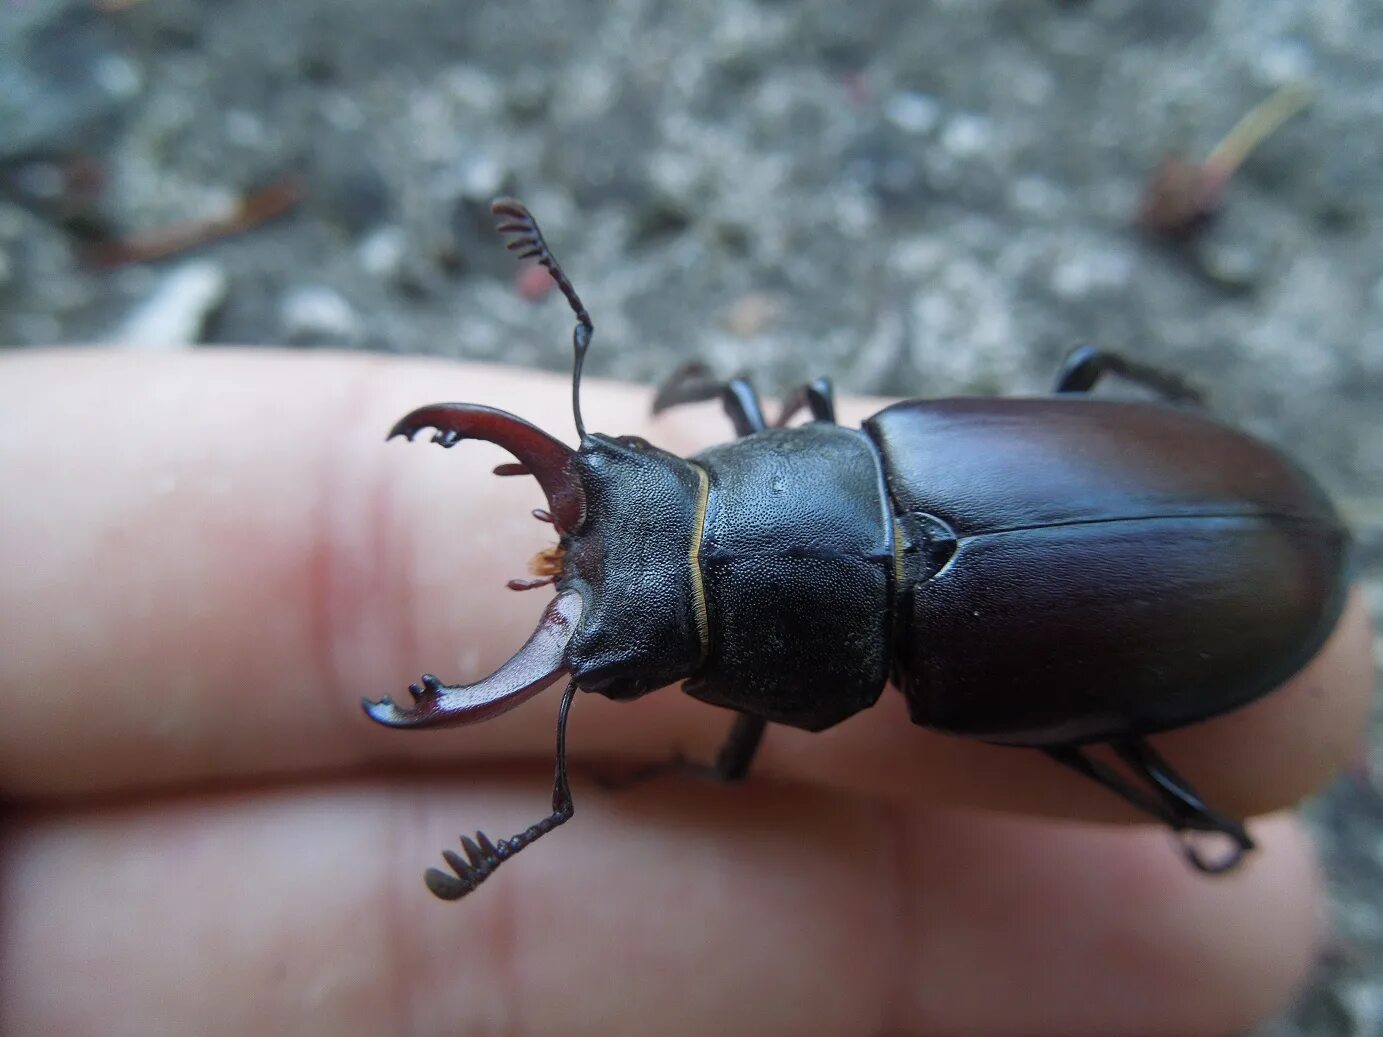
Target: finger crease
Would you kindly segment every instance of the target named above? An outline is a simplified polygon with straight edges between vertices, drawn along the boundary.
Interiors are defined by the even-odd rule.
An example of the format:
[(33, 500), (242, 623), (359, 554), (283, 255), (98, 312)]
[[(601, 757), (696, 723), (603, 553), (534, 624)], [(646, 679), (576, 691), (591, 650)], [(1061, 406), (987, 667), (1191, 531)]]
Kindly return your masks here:
[(393, 517), (392, 470), (382, 447), (373, 454), (361, 447), (361, 439), (349, 425), (372, 411), (366, 404), (378, 377), (378, 362), (366, 362), (341, 399), (338, 420), (327, 427), (346, 431), (328, 436), (318, 462), (320, 486), (309, 565), (313, 596), (312, 637), (318, 681), (332, 713), (339, 715), (355, 739), (369, 734), (355, 709), (343, 708), (342, 692), (348, 686), (379, 677), (398, 660), (413, 658), (416, 636), (408, 584), (410, 548), (408, 528)]
[(888, 930), (888, 950), (884, 958), (889, 978), (883, 989), (880, 1033), (899, 1034), (910, 1031), (905, 1024), (913, 1001), (912, 989), (918, 980), (914, 951), (916, 946), (919, 877), (915, 866), (917, 857), (913, 843), (913, 827), (897, 805), (881, 801), (878, 805), (881, 832), (880, 841), (885, 851), (880, 855), (881, 871), (879, 889), (885, 891), (887, 916), (892, 923)]

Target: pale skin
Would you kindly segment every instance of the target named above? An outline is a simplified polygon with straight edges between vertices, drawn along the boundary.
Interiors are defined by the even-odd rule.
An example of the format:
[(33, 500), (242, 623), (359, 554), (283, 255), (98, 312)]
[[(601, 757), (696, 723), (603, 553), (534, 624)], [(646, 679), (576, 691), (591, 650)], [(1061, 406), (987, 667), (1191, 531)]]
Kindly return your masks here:
[[(1320, 882), (1310, 844), (1288, 809), (1357, 756), (1371, 685), (1368, 623), (1355, 600), (1322, 655), (1286, 687), (1248, 708), (1155, 740), (1163, 753), (1221, 809), (1250, 815), (1260, 848), (1235, 875), (1211, 880), (1189, 870), (1163, 831), (1143, 825), (1114, 798), (1036, 754), (949, 739), (909, 725), (899, 695), (821, 735), (771, 727), (748, 783), (730, 788), (673, 775), (621, 793), (599, 789), (589, 769), (683, 753), (709, 759), (730, 718), (671, 689), (627, 705), (579, 695), (569, 730), (577, 815), (456, 905), (433, 900), (420, 877), (463, 832), (511, 835), (547, 812), (557, 689), (486, 725), (424, 734), (383, 730), (360, 714), (359, 699), (400, 694), (425, 669), (453, 682), (487, 674), (523, 642), (551, 592), (505, 590), (553, 533), (526, 513), (544, 502), (532, 480), (488, 475), (507, 456), (490, 445), (383, 442), (391, 423), (420, 403), (459, 399), (509, 409), (573, 443), (566, 379), (514, 370), (356, 356), (211, 351), (193, 356), (37, 351), (0, 360), (0, 630), (0, 794), (7, 803), (0, 880), (0, 1031), (9, 1034), (727, 1034), (1231, 1034), (1280, 1009), (1302, 980), (1322, 936)], [(684, 454), (730, 435), (713, 405), (649, 418), (647, 390), (590, 382), (583, 406), (591, 430), (637, 434)], [(843, 401), (840, 420), (854, 424), (878, 403)]]

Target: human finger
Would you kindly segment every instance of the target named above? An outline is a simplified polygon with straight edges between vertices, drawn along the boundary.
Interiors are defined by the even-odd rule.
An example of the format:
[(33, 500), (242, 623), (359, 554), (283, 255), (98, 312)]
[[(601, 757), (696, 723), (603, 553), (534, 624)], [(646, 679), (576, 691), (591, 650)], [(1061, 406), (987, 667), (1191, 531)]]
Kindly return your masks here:
[[(15, 649), (0, 657), (0, 693), (8, 721), (0, 731), (0, 787), (17, 796), (49, 796), (231, 777), (338, 770), (378, 763), (547, 754), (552, 712), (533, 705), (474, 730), (414, 736), (376, 729), (355, 708), (360, 697), (395, 693), (423, 667), (463, 681), (491, 672), (532, 630), (543, 595), (512, 595), (502, 585), (551, 540), (550, 530), (525, 516), (542, 498), (531, 480), (495, 479), (488, 470), (506, 455), (481, 443), (454, 450), (382, 441), (383, 430), (418, 403), (447, 397), (483, 400), (513, 409), (570, 439), (566, 382), (554, 376), (432, 362), (245, 352), (174, 357), (103, 353), (29, 355), (5, 360), (0, 449), (12, 492), (5, 500), (0, 562), (12, 577), (0, 586), (0, 617)], [(1073, 780), (1037, 755), (928, 734), (908, 724), (896, 693), (823, 735), (774, 728), (763, 750), (764, 771), (919, 799), (1111, 817), (1122, 809), (1113, 798)], [(1293, 802), (1351, 755), (1370, 693), (1366, 624), (1356, 609), (1314, 666), (1285, 692), (1168, 740), (1174, 761), (1223, 809), (1256, 812)], [(726, 723), (725, 714), (664, 691), (633, 706), (592, 700), (581, 708), (593, 720), (573, 745), (579, 755), (657, 758), (679, 747), (707, 755)], [(646, 392), (594, 382), (585, 405), (594, 425), (643, 434), (673, 449), (689, 450), (712, 437), (703, 411), (648, 419)]]
[(1164, 833), (882, 807), (860, 797), (762, 782), (736, 790), (698, 786), (612, 797), (578, 785), (578, 818), (514, 860), (460, 904), (439, 904), (424, 889), (417, 870), (466, 823), (514, 831), (530, 823), (542, 774), (525, 768), (499, 777), (443, 782), (406, 776), (381, 783), (169, 800), (110, 810), (21, 815), (8, 829), (0, 883), (0, 1030), (7, 1033), (381, 1034), (740, 1034), (1061, 1034), (1168, 1034), (1237, 1032), (1282, 1006), (1310, 964), (1319, 924), (1319, 890), (1309, 846), (1294, 823), (1278, 818), (1259, 825), (1266, 852), (1230, 878), (1212, 883), (1189, 873), (1167, 852)]

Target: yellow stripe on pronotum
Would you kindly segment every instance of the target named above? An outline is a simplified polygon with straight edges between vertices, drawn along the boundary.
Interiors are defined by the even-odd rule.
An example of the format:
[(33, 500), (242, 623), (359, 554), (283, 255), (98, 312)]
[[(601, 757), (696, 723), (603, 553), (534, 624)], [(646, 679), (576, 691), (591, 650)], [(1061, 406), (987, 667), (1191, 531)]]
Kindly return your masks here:
[(698, 477), (698, 492), (693, 534), (689, 552), (690, 573), (693, 591), (693, 612), (701, 647), (700, 655), (703, 662), (709, 650), (709, 630), (706, 598), (700, 563), (700, 555), (709, 498), (709, 481), (707, 473), (699, 465), (692, 465)]
[(904, 582), (905, 573), (904, 566), (904, 542), (900, 523), (895, 520), (893, 528), (894, 552), (894, 565), (895, 587), (901, 588)]

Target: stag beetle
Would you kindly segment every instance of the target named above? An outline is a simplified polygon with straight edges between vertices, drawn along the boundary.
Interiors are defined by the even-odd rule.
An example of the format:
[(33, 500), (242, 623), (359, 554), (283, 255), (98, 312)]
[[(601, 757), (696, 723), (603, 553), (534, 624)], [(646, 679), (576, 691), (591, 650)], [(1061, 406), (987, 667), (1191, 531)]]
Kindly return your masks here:
[[(577, 688), (625, 701), (680, 680), (689, 695), (739, 714), (710, 771), (726, 781), (744, 778), (769, 722), (818, 731), (872, 705), (890, 680), (903, 691), (913, 723), (955, 735), (1037, 750), (1108, 789), (1179, 834), (1190, 863), (1206, 872), (1229, 871), (1254, 844), (1240, 821), (1214, 809), (1148, 745), (1146, 736), (1203, 720), (1261, 698), (1304, 665), (1320, 648), (1344, 607), (1348, 535), (1316, 482), (1275, 450), (1205, 416), (1196, 392), (1176, 375), (1086, 346), (1069, 355), (1050, 397), (911, 400), (885, 408), (856, 430), (835, 425), (831, 384), (818, 378), (793, 395), (772, 427), (747, 380), (717, 381), (695, 364), (679, 371), (657, 394), (654, 409), (719, 398), (740, 438), (685, 459), (635, 438), (586, 433), (580, 409), (580, 376), (593, 331), (592, 320), (526, 207), (504, 198), (492, 207), (510, 249), (545, 266), (576, 316), (572, 397), (580, 449), (574, 450), (512, 414), (478, 405), (443, 402), (412, 411), (389, 434), (410, 439), (425, 427), (444, 448), (469, 438), (497, 443), (518, 458), (495, 472), (533, 475), (545, 493), (560, 544), (548, 557), (545, 578), (511, 587), (555, 584), (557, 592), (527, 644), (494, 674), (472, 685), (445, 685), (429, 673), (411, 687), (413, 705), (364, 701), (369, 717), (394, 728), (478, 722), (506, 712), (565, 675), (569, 680), (558, 711), (553, 813), (526, 831), (495, 844), (481, 832), (444, 856), (455, 874), (429, 869), (425, 883), (438, 898), (457, 899), (474, 889), (506, 859), (573, 816), (564, 749), (566, 720)], [(1096, 400), (1087, 393), (1109, 373), (1141, 385), (1162, 402)], [(1228, 852), (1212, 858), (1189, 836), (1198, 831), (1227, 837)], [(1119, 768), (1089, 754), (1096, 743), (1111, 746)], [(790, 428), (785, 423), (805, 408), (812, 421)]]

